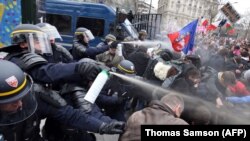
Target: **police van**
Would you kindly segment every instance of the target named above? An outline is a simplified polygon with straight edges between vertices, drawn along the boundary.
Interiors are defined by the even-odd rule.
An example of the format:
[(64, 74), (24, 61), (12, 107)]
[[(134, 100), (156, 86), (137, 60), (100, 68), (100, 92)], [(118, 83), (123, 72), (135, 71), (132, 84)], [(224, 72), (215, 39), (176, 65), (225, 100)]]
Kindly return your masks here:
[(136, 30), (125, 16), (117, 10), (104, 4), (94, 3), (80, 2), (60, 0), (45, 0), (39, 7), (39, 12), (38, 14), (44, 18), (44, 22), (50, 23), (52, 25), (56, 26), (63, 39), (62, 41), (57, 41), (69, 50), (71, 48), (75, 30), (79, 27), (83, 27), (88, 28), (92, 32), (95, 37), (95, 39), (89, 43), (92, 46), (96, 46), (108, 33), (116, 34), (116, 29), (119, 28), (124, 36), (130, 36), (134, 38), (138, 38), (138, 34)]

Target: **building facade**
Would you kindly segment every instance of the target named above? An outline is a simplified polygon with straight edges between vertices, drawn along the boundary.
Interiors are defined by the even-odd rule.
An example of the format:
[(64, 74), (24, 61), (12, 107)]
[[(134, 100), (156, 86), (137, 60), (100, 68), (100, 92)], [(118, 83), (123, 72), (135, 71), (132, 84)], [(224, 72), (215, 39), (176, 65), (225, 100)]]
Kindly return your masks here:
[(169, 23), (175, 21), (175, 26), (182, 27), (184, 26), (193, 20), (200, 17), (204, 17), (210, 20), (212, 20), (215, 16), (218, 11), (218, 9), (219, 3), (215, 0), (159, 0), (158, 3), (158, 13), (163, 15), (162, 16), (162, 30), (165, 30), (170, 27), (167, 26), (173, 26), (171, 25), (173, 24), (169, 25)]
[(157, 10), (151, 5), (150, 4), (150, 3), (144, 1), (146, 0), (136, 0), (136, 6), (135, 13), (140, 14), (146, 14), (153, 13), (157, 13)]

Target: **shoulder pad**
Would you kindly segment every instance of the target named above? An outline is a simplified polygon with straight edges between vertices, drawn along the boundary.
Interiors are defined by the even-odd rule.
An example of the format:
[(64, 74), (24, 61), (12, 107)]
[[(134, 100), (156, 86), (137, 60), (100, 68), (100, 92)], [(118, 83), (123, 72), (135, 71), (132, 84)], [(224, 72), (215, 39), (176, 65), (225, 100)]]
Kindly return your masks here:
[(21, 51), (18, 45), (10, 45), (12, 46), (7, 46), (0, 48), (0, 59), (2, 59), (9, 60), (5, 58), (8, 56), (9, 56), (9, 55), (14, 53), (15, 55), (18, 54), (14, 52), (18, 52), (19, 55)]
[(22, 65), (20, 67), (24, 70), (28, 70), (38, 65), (45, 64), (47, 64), (47, 60), (42, 57), (39, 55), (32, 53), (27, 53), (23, 54), (21, 57), (20, 55), (20, 59), (22, 63)]
[(39, 84), (36, 84), (35, 82), (33, 89), (37, 97), (38, 98), (39, 98), (45, 102), (49, 104), (58, 108), (62, 107), (67, 105), (67, 103), (56, 91), (49, 89), (48, 89), (43, 86)]
[(64, 52), (65, 51), (69, 51), (67, 49), (60, 45), (56, 44), (55, 46), (54, 44), (54, 48), (55, 50)]
[(67, 49), (60, 45), (55, 45), (54, 50), (55, 51), (59, 53), (64, 57), (69, 58), (67, 59), (73, 60), (73, 57)]

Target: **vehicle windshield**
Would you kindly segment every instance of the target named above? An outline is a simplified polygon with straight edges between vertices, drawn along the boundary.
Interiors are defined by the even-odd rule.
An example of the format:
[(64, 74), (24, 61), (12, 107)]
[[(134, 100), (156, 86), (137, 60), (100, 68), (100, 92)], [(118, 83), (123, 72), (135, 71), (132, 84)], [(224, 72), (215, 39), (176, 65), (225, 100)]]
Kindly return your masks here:
[(135, 39), (139, 38), (138, 37), (138, 32), (137, 31), (133, 26), (127, 18), (124, 22), (124, 26), (126, 29), (128, 33), (129, 31), (130, 36), (131, 36)]

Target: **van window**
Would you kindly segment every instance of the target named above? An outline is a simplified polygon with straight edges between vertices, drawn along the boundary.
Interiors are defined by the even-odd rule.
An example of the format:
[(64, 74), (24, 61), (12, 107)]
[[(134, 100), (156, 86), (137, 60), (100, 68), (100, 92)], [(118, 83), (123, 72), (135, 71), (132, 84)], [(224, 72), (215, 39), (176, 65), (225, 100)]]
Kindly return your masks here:
[(90, 30), (94, 36), (97, 36), (102, 37), (104, 34), (104, 27), (105, 21), (102, 19), (87, 18), (85, 17), (79, 17), (77, 20), (77, 24), (76, 28), (80, 27), (84, 27)]
[(66, 15), (50, 14), (46, 14), (46, 22), (52, 24), (50, 25), (54, 25), (56, 27), (60, 34), (71, 34), (71, 18), (72, 20), (71, 16)]

